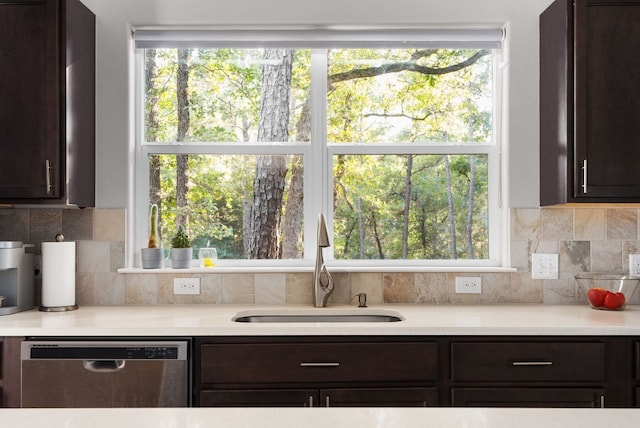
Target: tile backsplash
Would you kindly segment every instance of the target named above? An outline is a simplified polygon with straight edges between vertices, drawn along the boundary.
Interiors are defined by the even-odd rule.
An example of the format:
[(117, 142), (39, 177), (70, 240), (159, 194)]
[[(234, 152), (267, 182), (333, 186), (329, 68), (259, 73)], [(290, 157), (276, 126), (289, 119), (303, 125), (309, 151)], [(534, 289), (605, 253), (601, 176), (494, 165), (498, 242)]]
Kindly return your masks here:
[[(575, 272), (627, 272), (628, 253), (640, 253), (639, 225), (640, 211), (637, 207), (590, 206), (584, 207), (573, 206), (533, 209), (511, 209), (510, 265), (518, 271), (507, 273), (441, 273), (433, 272), (397, 273), (333, 273), (336, 288), (328, 302), (336, 304), (358, 303), (351, 297), (362, 292), (367, 293), (369, 303), (424, 303), (465, 304), (520, 303), (569, 304), (583, 303), (585, 299), (574, 278)], [(40, 209), (0, 209), (0, 241), (14, 240), (35, 244), (35, 253), (40, 255), (40, 242), (53, 240), (56, 234), (63, 233), (66, 239), (78, 242), (76, 284), (78, 305), (171, 304), (312, 304), (312, 273), (232, 273), (190, 274), (186, 272), (168, 273), (117, 273), (118, 269), (125, 266), (125, 209)], [(531, 279), (531, 253), (558, 253), (560, 274), (557, 280)], [(173, 295), (173, 281), (175, 277), (201, 277), (201, 295)], [(454, 288), (455, 276), (480, 276), (482, 280), (482, 294), (456, 294)], [(40, 281), (36, 279), (36, 296), (40, 295)], [(640, 296), (636, 295), (631, 303), (640, 303)]]

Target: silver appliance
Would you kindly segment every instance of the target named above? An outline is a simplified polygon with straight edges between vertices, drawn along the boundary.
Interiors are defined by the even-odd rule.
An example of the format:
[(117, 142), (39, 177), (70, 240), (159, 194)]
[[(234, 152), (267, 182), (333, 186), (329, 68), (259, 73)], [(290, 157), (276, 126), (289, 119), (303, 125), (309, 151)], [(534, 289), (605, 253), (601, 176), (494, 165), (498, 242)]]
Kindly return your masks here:
[(186, 407), (190, 405), (189, 361), (188, 356), (189, 340), (165, 341), (61, 341), (29, 339), (21, 343), (21, 365), (22, 407), (73, 407), (77, 408), (98, 407)]
[(7, 315), (22, 311), (31, 310), (34, 306), (34, 257), (33, 253), (27, 253), (27, 248), (33, 247), (33, 245), (26, 245), (18, 241), (0, 241), (0, 297), (0, 315)]

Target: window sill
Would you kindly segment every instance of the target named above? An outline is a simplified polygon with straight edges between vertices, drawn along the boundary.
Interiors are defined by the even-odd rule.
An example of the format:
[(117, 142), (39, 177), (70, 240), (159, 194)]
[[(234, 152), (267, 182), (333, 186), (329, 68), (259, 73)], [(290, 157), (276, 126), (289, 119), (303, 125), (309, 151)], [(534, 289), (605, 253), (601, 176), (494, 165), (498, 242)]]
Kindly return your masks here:
[[(313, 266), (267, 266), (263, 267), (255, 266), (251, 267), (247, 266), (221, 266), (223, 267), (204, 268), (196, 267), (185, 269), (174, 269), (167, 267), (158, 269), (128, 268), (119, 268), (117, 273), (126, 274), (216, 274), (239, 273), (312, 273), (314, 270)], [(436, 273), (509, 273), (516, 272), (517, 268), (503, 267), (476, 267), (423, 266), (419, 267), (413, 266), (353, 266), (349, 267), (345, 266), (332, 266), (328, 264), (327, 267), (331, 273), (364, 273), (368, 272), (373, 273)]]

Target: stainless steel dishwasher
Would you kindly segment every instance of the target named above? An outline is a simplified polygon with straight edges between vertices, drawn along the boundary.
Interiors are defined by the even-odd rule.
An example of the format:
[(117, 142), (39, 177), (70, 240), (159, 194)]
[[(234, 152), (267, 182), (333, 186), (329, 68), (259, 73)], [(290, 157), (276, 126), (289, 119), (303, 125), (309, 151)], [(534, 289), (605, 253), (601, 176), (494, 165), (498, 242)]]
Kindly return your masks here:
[(189, 340), (153, 341), (103, 341), (97, 340), (81, 341), (26, 340), (21, 343), (21, 365), (22, 407), (185, 407), (190, 405), (190, 372), (188, 355)]

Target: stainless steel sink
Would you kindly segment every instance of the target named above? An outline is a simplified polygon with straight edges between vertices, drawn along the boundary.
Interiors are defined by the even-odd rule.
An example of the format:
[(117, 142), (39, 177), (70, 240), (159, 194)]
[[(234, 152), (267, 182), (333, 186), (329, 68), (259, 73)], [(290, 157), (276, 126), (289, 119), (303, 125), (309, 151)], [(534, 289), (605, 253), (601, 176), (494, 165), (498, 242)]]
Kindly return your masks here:
[(359, 311), (311, 313), (313, 312), (305, 313), (301, 311), (284, 311), (280, 312), (264, 311), (246, 311), (236, 314), (232, 320), (236, 322), (255, 323), (343, 323), (348, 322), (363, 323), (398, 322), (404, 319), (400, 314), (392, 311), (379, 311), (375, 312), (361, 311), (361, 313), (356, 313)]

